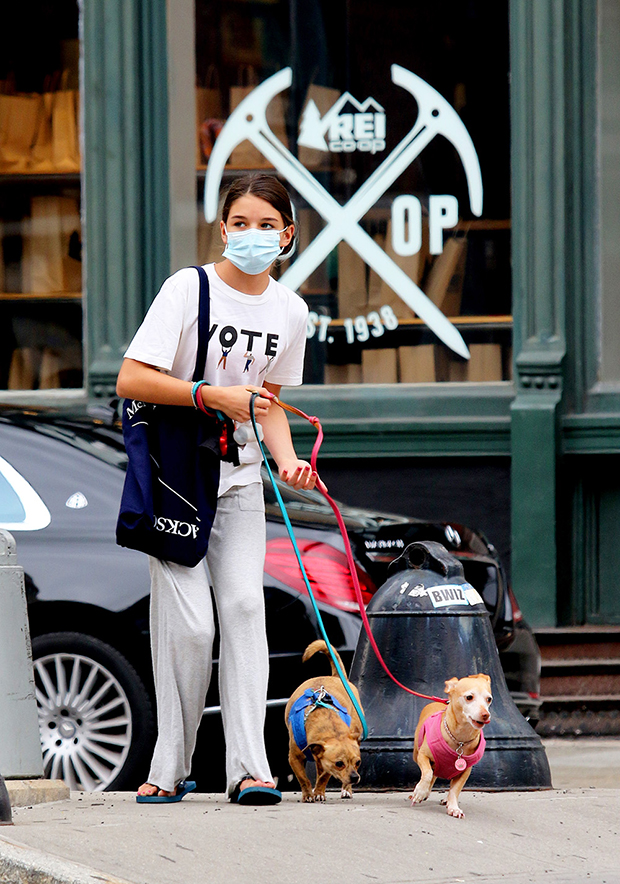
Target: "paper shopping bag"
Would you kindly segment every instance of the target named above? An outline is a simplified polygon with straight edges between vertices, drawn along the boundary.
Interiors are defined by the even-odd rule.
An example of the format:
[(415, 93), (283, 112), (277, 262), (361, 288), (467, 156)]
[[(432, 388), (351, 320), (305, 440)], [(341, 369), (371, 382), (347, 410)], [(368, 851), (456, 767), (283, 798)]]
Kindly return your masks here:
[(345, 242), (341, 241), (338, 245), (338, 310), (340, 319), (353, 318), (360, 314), (365, 314), (367, 310), (367, 267), (362, 257)]
[(40, 114), (41, 96), (37, 94), (0, 94), (0, 173), (23, 173), (28, 171)]
[(431, 301), (447, 316), (456, 316), (460, 314), (467, 248), (467, 241), (465, 236), (449, 237), (445, 242), (443, 252), (436, 257), (431, 268), (425, 288), (425, 292)]
[(18, 347), (13, 351), (10, 364), (7, 387), (10, 390), (29, 390), (36, 388), (41, 356), (40, 352), (34, 347)]
[(198, 167), (203, 166), (207, 163), (216, 138), (224, 123), (223, 116), (222, 98), (218, 73), (215, 65), (209, 65), (205, 79), (205, 84), (196, 86), (196, 134), (197, 156), (196, 161)]
[(59, 172), (78, 172), (80, 168), (80, 156), (78, 118), (79, 93), (75, 90), (61, 89), (53, 94), (51, 131), (52, 139), (52, 160), (54, 171)]
[(328, 150), (326, 133), (322, 132), (321, 120), (338, 100), (341, 94), (338, 90), (328, 87), (311, 84), (308, 89), (299, 124), (298, 147), (298, 159), (308, 169), (314, 170), (331, 168), (336, 156)]
[(30, 159), (30, 171), (37, 173), (50, 173), (54, 172), (52, 128), (52, 115), (54, 96), (52, 91), (42, 93), (38, 121)]
[(211, 223), (207, 223), (202, 212), (198, 212), (198, 218), (197, 241), (197, 251), (198, 259), (201, 264), (216, 263), (221, 261), (225, 246), (222, 240), (219, 221), (215, 221)]
[[(314, 209), (306, 208), (299, 208), (297, 212), (296, 222), (298, 242), (297, 248), (300, 256), (308, 248), (324, 227), (323, 220)], [(328, 261), (324, 260), (298, 287), (300, 293), (328, 292), (330, 288)]]
[(24, 239), (24, 248), (22, 274), (26, 291), (37, 293), (47, 292), (51, 293), (81, 291), (81, 262), (79, 258), (79, 247), (76, 249), (76, 238), (80, 238), (80, 219), (77, 201), (69, 197), (51, 196), (38, 196), (31, 199), (31, 214), (28, 232)]
[[(258, 169), (271, 168), (271, 164), (250, 141), (243, 141), (233, 151), (228, 162), (231, 167), (242, 169)], [(230, 87), (230, 114), (237, 108), (241, 101), (249, 95), (259, 83), (255, 68), (246, 65), (239, 68), (238, 85)], [(267, 123), (274, 136), (283, 144), (287, 145), (284, 101), (282, 95), (276, 95), (269, 104), (266, 110), (266, 117)]]

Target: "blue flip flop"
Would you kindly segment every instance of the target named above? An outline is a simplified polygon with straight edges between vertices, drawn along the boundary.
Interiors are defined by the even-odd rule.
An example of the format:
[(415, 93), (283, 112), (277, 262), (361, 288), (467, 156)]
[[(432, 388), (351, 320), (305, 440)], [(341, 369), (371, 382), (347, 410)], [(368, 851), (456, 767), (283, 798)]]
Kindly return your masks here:
[(235, 793), (231, 796), (231, 800), (243, 805), (273, 805), (279, 803), (282, 799), (282, 795), (280, 791), (275, 788), (260, 786), (247, 787), (243, 790), (239, 789), (235, 797)]
[(176, 788), (176, 794), (168, 796), (150, 795), (137, 795), (135, 800), (139, 803), (175, 803), (181, 801), (184, 796), (190, 792), (196, 789), (196, 784), (194, 781), (184, 780), (179, 783)]

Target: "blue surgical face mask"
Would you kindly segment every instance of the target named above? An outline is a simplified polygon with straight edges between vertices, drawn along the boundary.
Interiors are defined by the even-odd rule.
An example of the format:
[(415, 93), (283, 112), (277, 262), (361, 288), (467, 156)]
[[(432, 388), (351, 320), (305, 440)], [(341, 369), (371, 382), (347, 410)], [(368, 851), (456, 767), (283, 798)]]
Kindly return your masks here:
[(222, 256), (228, 259), (240, 270), (250, 275), (257, 275), (267, 270), (281, 253), (280, 236), (287, 228), (280, 230), (251, 228), (230, 232), (226, 229), (227, 239), (227, 244)]

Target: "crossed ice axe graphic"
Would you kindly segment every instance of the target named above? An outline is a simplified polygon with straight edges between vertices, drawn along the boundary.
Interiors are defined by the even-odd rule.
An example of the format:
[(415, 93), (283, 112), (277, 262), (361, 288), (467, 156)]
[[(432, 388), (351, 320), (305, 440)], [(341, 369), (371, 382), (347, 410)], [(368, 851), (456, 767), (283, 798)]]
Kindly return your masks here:
[(445, 345), (464, 358), (469, 358), (469, 351), (460, 333), (415, 283), (383, 250), (359, 224), (360, 220), (437, 134), (444, 136), (457, 150), (465, 170), (472, 212), (479, 217), (482, 212), (482, 176), (474, 145), (458, 114), (441, 95), (424, 81), (401, 66), (391, 65), (392, 81), (412, 94), (418, 104), (418, 116), (413, 127), (344, 206), (340, 205), (317, 180), (274, 135), (267, 122), (266, 112), (271, 99), (292, 85), (292, 69), (286, 68), (273, 75), (253, 90), (231, 114), (216, 140), (208, 165), (205, 184), (205, 218), (211, 223), (217, 216), (220, 184), (226, 163), (233, 149), (244, 140), (249, 140), (323, 218), (327, 224), (281, 278), (281, 282), (296, 290), (341, 241), (346, 241), (425, 323)]

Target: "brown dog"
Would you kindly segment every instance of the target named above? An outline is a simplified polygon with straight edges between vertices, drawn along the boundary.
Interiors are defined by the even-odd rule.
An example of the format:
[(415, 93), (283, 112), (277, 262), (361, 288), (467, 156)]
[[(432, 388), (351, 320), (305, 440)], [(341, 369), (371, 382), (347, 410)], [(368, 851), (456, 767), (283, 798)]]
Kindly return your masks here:
[(427, 799), (437, 778), (450, 779), (450, 788), (445, 803), (449, 815), (459, 818), (465, 816), (458, 805), (459, 795), (470, 775), (472, 766), (479, 761), (484, 752), (485, 744), (482, 728), (491, 720), (489, 708), (492, 701), (490, 677), (483, 673), (460, 679), (453, 678), (445, 682), (445, 690), (449, 695), (448, 706), (437, 702), (426, 705), (422, 710), (415, 734), (413, 757), (421, 770), (421, 778), (411, 797), (412, 804), (420, 803)]
[[(325, 790), (331, 775), (342, 783), (341, 798), (352, 798), (352, 785), (359, 782), (361, 722), (341, 681), (334, 663), (330, 659), (332, 672), (331, 676), (320, 676), (305, 681), (292, 695), (286, 707), (285, 718), (289, 732), (289, 763), (301, 787), (303, 802), (325, 801)], [(317, 652), (330, 654), (324, 640), (316, 640), (308, 646), (303, 656), (304, 663)], [(315, 761), (317, 778), (314, 788), (306, 774), (305, 765), (307, 760)], [(356, 687), (348, 683), (356, 698), (359, 703), (359, 695)], [(336, 651), (332, 649), (344, 673), (344, 668)]]

